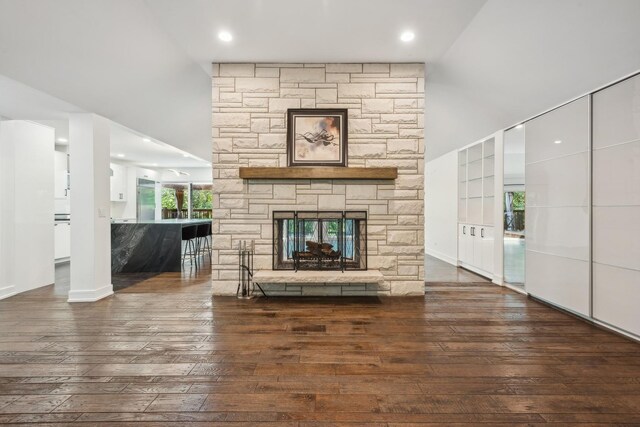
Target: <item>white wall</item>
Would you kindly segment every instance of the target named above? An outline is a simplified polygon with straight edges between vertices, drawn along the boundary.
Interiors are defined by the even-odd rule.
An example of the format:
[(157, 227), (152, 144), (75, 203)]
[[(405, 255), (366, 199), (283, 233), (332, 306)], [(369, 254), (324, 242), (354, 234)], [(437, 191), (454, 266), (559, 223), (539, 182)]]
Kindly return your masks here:
[(2, 206), (0, 210), (0, 298), (54, 283), (54, 144), (55, 134), (54, 129), (30, 121), (0, 121), (0, 198)]
[(457, 151), (453, 151), (426, 163), (425, 168), (425, 250), (427, 254), (436, 257), (457, 266), (457, 250), (458, 180), (457, 169), (458, 160)]

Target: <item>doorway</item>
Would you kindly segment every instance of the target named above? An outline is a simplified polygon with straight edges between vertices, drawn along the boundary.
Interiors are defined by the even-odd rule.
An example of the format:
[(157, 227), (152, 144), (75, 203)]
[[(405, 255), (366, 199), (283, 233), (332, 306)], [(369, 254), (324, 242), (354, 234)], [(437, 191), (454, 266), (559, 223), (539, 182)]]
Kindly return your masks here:
[(525, 284), (525, 206), (526, 201), (525, 182), (525, 125), (523, 124), (508, 130), (504, 133), (504, 167), (503, 208), (504, 233), (503, 238), (504, 261), (503, 278), (505, 283), (524, 290)]

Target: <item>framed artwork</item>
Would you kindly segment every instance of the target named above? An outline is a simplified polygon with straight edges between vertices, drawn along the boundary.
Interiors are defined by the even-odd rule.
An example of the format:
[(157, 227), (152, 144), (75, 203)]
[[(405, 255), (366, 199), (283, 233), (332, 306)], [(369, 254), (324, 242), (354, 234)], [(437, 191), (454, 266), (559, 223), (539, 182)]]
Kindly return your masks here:
[(347, 166), (348, 126), (348, 109), (289, 109), (287, 115), (287, 150), (288, 166)]

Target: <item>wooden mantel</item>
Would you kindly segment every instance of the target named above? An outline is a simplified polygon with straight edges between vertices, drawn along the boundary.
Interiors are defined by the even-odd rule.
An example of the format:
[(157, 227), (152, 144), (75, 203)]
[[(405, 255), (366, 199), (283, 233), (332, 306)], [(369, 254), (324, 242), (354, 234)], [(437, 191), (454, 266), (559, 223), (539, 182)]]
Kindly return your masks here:
[(397, 178), (398, 172), (396, 167), (310, 167), (240, 167), (239, 172), (240, 178), (247, 179), (343, 179), (366, 180), (393, 180)]

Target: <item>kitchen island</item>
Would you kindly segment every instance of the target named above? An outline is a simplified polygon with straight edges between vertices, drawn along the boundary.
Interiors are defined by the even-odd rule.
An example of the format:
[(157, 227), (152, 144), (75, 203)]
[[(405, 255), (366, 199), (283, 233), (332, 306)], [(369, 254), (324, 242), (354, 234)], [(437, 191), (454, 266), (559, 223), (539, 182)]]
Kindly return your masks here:
[(180, 272), (182, 268), (182, 228), (186, 226), (211, 223), (211, 219), (170, 219), (166, 220), (142, 220), (138, 221), (114, 220), (111, 224), (111, 257), (112, 273), (166, 272)]

